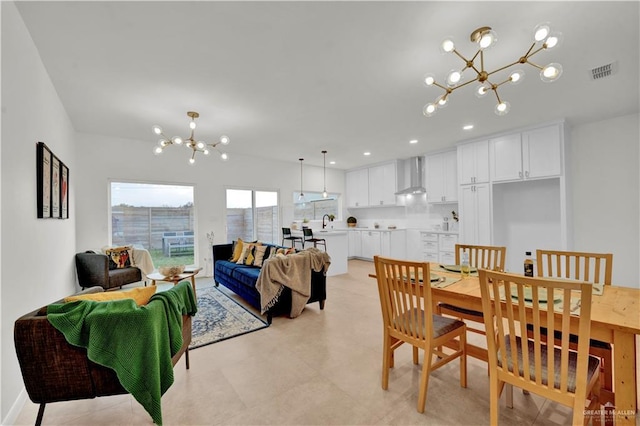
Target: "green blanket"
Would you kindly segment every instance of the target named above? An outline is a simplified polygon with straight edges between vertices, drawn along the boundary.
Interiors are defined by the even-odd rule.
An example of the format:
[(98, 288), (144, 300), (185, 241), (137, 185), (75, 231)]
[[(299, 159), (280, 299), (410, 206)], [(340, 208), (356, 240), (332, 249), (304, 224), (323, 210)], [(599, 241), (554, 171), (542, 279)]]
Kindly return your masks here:
[(162, 424), (161, 397), (174, 381), (172, 359), (182, 346), (182, 315), (194, 315), (197, 310), (196, 301), (190, 284), (185, 281), (164, 292), (156, 293), (146, 306), (138, 307), (132, 299), (115, 300), (102, 302), (88, 301), (80, 301), (48, 305), (47, 316), (50, 323), (63, 334), (68, 342), (73, 345), (86, 348), (88, 357), (91, 361), (114, 370), (123, 388), (133, 395), (151, 416), (155, 424)]

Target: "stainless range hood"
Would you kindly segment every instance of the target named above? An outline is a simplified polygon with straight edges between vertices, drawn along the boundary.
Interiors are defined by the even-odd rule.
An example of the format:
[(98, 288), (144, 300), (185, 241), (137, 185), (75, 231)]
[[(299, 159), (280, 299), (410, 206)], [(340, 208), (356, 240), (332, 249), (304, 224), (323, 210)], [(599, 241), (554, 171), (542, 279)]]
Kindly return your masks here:
[(396, 195), (419, 194), (426, 193), (426, 189), (423, 185), (424, 179), (424, 174), (423, 157), (419, 156), (409, 158), (407, 161), (409, 169), (410, 185), (406, 188), (397, 192), (396, 191)]

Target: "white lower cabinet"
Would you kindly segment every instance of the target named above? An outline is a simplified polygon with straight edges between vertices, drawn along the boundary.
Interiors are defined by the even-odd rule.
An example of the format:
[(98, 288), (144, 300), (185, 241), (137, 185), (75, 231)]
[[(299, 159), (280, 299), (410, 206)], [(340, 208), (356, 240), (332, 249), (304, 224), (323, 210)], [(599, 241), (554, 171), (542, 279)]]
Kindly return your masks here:
[(361, 249), (359, 254), (352, 254), (351, 248), (348, 256), (360, 258), (367, 260), (373, 260), (374, 255), (402, 259), (406, 258), (406, 235), (405, 230), (385, 231), (380, 231), (372, 230), (370, 231), (354, 231), (360, 233), (360, 245)]
[(453, 234), (439, 234), (439, 263), (446, 265), (450, 265), (455, 264), (455, 246), (458, 240), (458, 236)]
[(362, 248), (361, 257), (370, 260), (372, 260), (375, 255), (381, 254), (381, 236), (379, 231), (362, 231)]
[(361, 234), (362, 232), (358, 230), (349, 230), (348, 233), (348, 257), (350, 258), (357, 257), (361, 257), (362, 253)]

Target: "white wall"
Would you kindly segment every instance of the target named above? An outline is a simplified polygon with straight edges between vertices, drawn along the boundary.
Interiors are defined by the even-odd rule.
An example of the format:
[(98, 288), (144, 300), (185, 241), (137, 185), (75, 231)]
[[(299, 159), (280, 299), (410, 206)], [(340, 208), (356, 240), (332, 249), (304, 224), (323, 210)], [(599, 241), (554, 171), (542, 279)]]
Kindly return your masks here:
[(612, 252), (614, 256), (613, 267), (613, 284), (640, 288), (638, 270), (640, 259), (640, 229), (639, 225), (640, 205), (639, 147), (640, 143), (639, 116), (635, 114), (574, 127), (572, 133), (571, 155), (572, 179), (573, 222), (574, 240), (573, 249), (577, 251)]
[[(270, 190), (280, 190), (281, 224), (287, 226), (292, 221), (293, 201), (293, 192), (300, 189), (300, 167), (297, 161), (298, 155), (291, 151), (290, 162), (273, 162), (252, 156), (234, 154), (233, 147), (238, 152), (242, 152), (242, 140), (232, 140), (235, 147), (229, 146), (230, 158), (229, 162), (222, 162), (214, 155), (207, 157), (199, 155), (194, 166), (187, 164), (189, 156), (187, 147), (168, 147), (162, 155), (154, 156), (151, 151), (156, 142), (149, 127), (149, 141), (118, 139), (97, 135), (79, 134), (77, 152), (79, 174), (83, 177), (77, 183), (77, 243), (78, 251), (105, 246), (109, 240), (108, 217), (108, 184), (110, 180), (190, 184), (195, 186), (197, 262), (202, 266), (205, 258), (210, 257), (206, 233), (214, 231), (216, 244), (227, 242), (225, 227), (225, 190), (229, 187)], [(322, 167), (304, 165), (304, 190), (322, 192), (323, 188)], [(344, 187), (344, 174), (341, 170), (327, 169), (327, 189), (331, 192), (342, 192)]]
[[(74, 133), (70, 122), (20, 16), (12, 2), (2, 2), (2, 82), (1, 181), (2, 212), (1, 221), (2, 249), (0, 284), (2, 296), (1, 303), (1, 351), (0, 380), (1, 386), (0, 417), (6, 425), (21, 407), (17, 403), (24, 387), (13, 344), (13, 324), (18, 317), (66, 295), (74, 291), (75, 273), (73, 256), (75, 252), (75, 235), (74, 188), (78, 176), (76, 167)], [(50, 148), (70, 169), (70, 220), (36, 219), (36, 193), (35, 146), (38, 141), (45, 142)]]

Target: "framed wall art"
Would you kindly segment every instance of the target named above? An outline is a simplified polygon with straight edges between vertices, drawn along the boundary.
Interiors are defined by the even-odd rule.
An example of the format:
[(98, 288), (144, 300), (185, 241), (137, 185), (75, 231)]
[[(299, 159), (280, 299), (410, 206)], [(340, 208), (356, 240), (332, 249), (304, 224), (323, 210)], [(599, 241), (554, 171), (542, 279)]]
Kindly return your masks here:
[(60, 219), (69, 219), (69, 202), (68, 191), (69, 173), (69, 169), (65, 164), (61, 162), (60, 165)]
[(46, 144), (39, 141), (36, 145), (37, 197), (37, 218), (50, 218), (69, 219), (69, 168), (50, 150)]
[(37, 218), (47, 218), (51, 217), (51, 162), (52, 154), (48, 147), (42, 142), (38, 142), (36, 147), (37, 151)]

